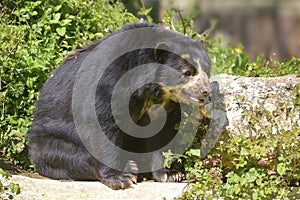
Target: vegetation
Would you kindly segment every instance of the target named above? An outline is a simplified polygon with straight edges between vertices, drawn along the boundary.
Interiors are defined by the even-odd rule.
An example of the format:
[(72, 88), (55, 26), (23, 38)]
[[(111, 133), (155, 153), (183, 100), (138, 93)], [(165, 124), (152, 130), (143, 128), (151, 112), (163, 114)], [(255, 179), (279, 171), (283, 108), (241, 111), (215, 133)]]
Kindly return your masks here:
[(300, 154), (299, 149), (300, 127), (294, 124), (289, 128), (284, 128), (277, 124), (276, 118), (281, 111), (287, 114), (286, 119), (293, 119), (300, 111), (300, 85), (295, 85), (293, 91), (295, 97), (291, 102), (278, 104), (280, 111), (269, 112), (250, 105), (246, 102), (240, 101), (242, 105), (249, 108), (243, 115), (245, 121), (250, 122), (249, 129), (251, 134), (228, 131), (223, 132), (214, 148), (205, 159), (199, 159), (199, 152), (195, 149), (191, 149), (187, 152), (185, 157), (187, 160), (185, 169), (187, 170), (188, 178), (195, 182), (189, 186), (188, 193), (187, 191), (181, 199), (284, 199), (289, 197), (289, 193), (293, 188), (290, 186), (299, 187), (300, 181)]
[(2, 150), (2, 154), (11, 159), (17, 164), (27, 169), (31, 166), (27, 158), (26, 143), (27, 131), (31, 124), (35, 101), (39, 94), (40, 89), (49, 76), (51, 71), (57, 67), (67, 54), (74, 50), (78, 45), (83, 46), (86, 41), (92, 41), (103, 37), (110, 32), (115, 30), (127, 23), (139, 21), (131, 14), (126, 12), (124, 6), (118, 2), (111, 4), (109, 0), (101, 1), (79, 1), (75, 0), (65, 1), (61, 0), (45, 1), (26, 1), (19, 0), (15, 1), (5, 1), (1, 3), (0, 26), (0, 41), (1, 45), (0, 68), (0, 99), (1, 111), (0, 115), (1, 119), (0, 126), (0, 146)]
[[(137, 22), (141, 20), (126, 11), (123, 4), (118, 1), (105, 0), (99, 1), (57, 0), (41, 1), (5, 0), (0, 3), (0, 41), (1, 45), (0, 68), (0, 147), (2, 156), (9, 158), (13, 163), (29, 171), (34, 169), (28, 160), (26, 139), (28, 130), (31, 124), (35, 101), (38, 97), (40, 89), (49, 76), (51, 71), (57, 67), (66, 55), (73, 51), (78, 46), (83, 46), (86, 41), (91, 41), (102, 38), (127, 23)], [(233, 137), (234, 133), (224, 132), (220, 140), (213, 151), (204, 160), (199, 158), (199, 152), (196, 144), (185, 154), (187, 177), (195, 181), (184, 195), (182, 199), (209, 199), (221, 197), (227, 199), (236, 198), (249, 199), (281, 198), (287, 196), (288, 186), (299, 184), (300, 174), (300, 153), (298, 149), (298, 144), (300, 132), (299, 127), (291, 130), (280, 130), (278, 135), (268, 134), (259, 134), (254, 138)], [(178, 10), (173, 9), (166, 12), (162, 24), (172, 30), (186, 34), (195, 39), (201, 38), (205, 44), (213, 63), (213, 73), (225, 73), (234, 75), (255, 76), (275, 76), (295, 73), (300, 74), (300, 58), (292, 58), (282, 63), (275, 60), (265, 60), (259, 55), (256, 61), (250, 61), (248, 55), (244, 53), (241, 45), (232, 48), (230, 44), (223, 45), (220, 38), (209, 39), (210, 29), (205, 36), (195, 33), (190, 18), (183, 18)], [(268, 117), (271, 121), (275, 114), (254, 109), (246, 115), (253, 117), (253, 122), (260, 123), (260, 117)], [(152, 22), (149, 13), (151, 9), (143, 7), (139, 13), (146, 16), (145, 20)], [(273, 127), (265, 126), (262, 133), (271, 133)], [(299, 105), (300, 100), (297, 98), (293, 100), (295, 107)], [(19, 192), (18, 186), (12, 185), (14, 192)], [(295, 90), (299, 98), (299, 86)], [(281, 109), (289, 109), (284, 103)], [(175, 20), (175, 15), (179, 16), (179, 20)], [(270, 148), (275, 149), (268, 154)], [(212, 28), (216, 22), (212, 21)], [(299, 109), (293, 111), (300, 113)], [(278, 148), (284, 145), (284, 149)]]
[[(7, 172), (6, 172), (0, 168), (0, 192), (3, 190), (9, 190), (7, 189), (11, 190), (8, 192), (15, 194), (19, 194), (21, 191), (19, 184), (10, 182), (8, 185), (8, 182), (9, 176)], [(2, 194), (1, 196), (1, 192), (0, 194), (0, 198), (2, 199), (6, 199)], [(10, 199), (12, 198), (11, 194), (7, 193), (9, 194), (5, 194), (11, 197), (7, 197)]]

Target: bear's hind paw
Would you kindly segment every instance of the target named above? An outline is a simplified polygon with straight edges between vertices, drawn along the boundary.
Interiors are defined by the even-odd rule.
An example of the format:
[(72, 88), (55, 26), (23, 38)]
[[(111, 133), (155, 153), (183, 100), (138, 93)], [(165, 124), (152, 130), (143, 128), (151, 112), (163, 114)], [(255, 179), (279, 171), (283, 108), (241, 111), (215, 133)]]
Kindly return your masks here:
[(160, 182), (180, 182), (184, 180), (185, 180), (185, 175), (181, 172), (177, 170), (174, 170), (163, 169), (153, 172), (153, 179)]

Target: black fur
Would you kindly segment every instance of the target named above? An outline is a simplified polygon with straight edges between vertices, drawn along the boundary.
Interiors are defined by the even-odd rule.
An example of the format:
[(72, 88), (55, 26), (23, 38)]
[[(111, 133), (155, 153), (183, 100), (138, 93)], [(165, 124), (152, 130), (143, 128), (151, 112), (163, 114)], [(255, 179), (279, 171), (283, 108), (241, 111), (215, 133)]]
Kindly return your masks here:
[[(81, 141), (77, 134), (73, 119), (72, 110), (72, 91), (76, 75), (82, 62), (91, 51), (104, 40), (101, 40), (89, 45), (86, 48), (78, 50), (66, 59), (47, 81), (41, 91), (39, 99), (36, 103), (36, 107), (33, 124), (28, 134), (29, 138), (29, 144), (30, 160), (34, 163), (40, 174), (54, 179), (99, 180), (103, 183), (114, 189), (120, 189), (127, 188), (133, 183), (137, 182), (137, 169), (139, 164), (132, 161), (122, 161), (117, 152), (103, 152), (103, 155), (110, 155), (112, 160), (118, 165), (124, 166), (124, 171), (120, 171), (107, 167), (91, 156)], [(159, 149), (169, 141), (176, 135), (175, 124), (179, 123), (181, 118), (181, 113), (180, 108), (175, 96), (170, 92), (167, 96), (171, 99), (165, 99), (168, 92), (160, 84), (148, 84), (138, 89), (131, 98), (129, 107), (131, 116), (135, 123), (139, 125), (144, 126), (151, 122), (147, 112), (141, 113), (141, 110), (145, 108), (144, 102), (150, 100), (156, 104), (161, 104), (166, 101), (165, 108), (168, 116), (166, 124), (159, 134), (146, 139), (136, 138), (121, 131), (116, 124), (111, 113), (110, 101), (108, 100), (111, 96), (112, 90), (115, 84), (124, 73), (133, 67), (148, 63), (159, 63), (166, 64), (181, 72), (191, 71), (191, 76), (196, 73), (197, 69), (180, 57), (164, 50), (157, 50), (158, 57), (154, 54), (153, 49), (142, 49), (126, 53), (111, 64), (105, 72), (104, 76), (99, 82), (96, 93), (96, 111), (99, 122), (108, 138), (118, 146), (129, 151), (141, 153), (148, 152)], [(180, 181), (184, 175), (180, 172), (172, 170), (161, 169), (157, 171), (152, 172), (153, 178), (158, 181)], [(209, 59), (205, 51), (201, 45), (191, 41), (191, 46), (182, 48), (196, 49), (200, 53), (199, 57), (204, 72), (208, 75), (210, 71)], [(117, 33), (135, 28), (155, 26), (148, 24), (133, 24), (125, 26), (120, 30), (108, 36), (105, 40)], [(157, 155), (152, 161), (152, 163), (142, 163), (153, 167), (154, 165), (162, 166), (163, 162), (163, 155)], [(160, 27), (162, 33), (168, 31)], [(178, 80), (178, 84), (181, 84), (183, 80)], [(159, 74), (162, 76), (168, 76), (168, 74)], [(178, 33), (171, 33), (178, 37)], [(185, 35), (181, 37), (186, 40)]]

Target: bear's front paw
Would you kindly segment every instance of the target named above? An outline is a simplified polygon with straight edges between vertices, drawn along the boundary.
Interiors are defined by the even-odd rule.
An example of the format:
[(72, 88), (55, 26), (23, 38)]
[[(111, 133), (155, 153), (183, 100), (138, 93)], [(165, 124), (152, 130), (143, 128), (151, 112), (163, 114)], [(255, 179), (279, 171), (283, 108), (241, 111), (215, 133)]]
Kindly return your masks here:
[(111, 169), (110, 172), (104, 175), (100, 176), (100, 180), (102, 183), (115, 190), (128, 188), (133, 184), (137, 183), (137, 176), (127, 172), (123, 172)]
[(180, 182), (184, 180), (185, 179), (185, 175), (181, 172), (177, 170), (174, 170), (162, 169), (160, 170), (155, 171), (151, 174), (153, 175), (153, 179), (160, 182)]

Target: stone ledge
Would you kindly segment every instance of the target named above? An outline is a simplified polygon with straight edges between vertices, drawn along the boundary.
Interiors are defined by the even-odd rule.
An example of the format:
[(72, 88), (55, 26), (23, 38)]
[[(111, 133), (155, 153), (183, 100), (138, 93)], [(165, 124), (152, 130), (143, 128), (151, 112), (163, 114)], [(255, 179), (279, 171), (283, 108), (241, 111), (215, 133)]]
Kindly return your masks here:
[(49, 200), (58, 199), (56, 200), (75, 199), (94, 199), (108, 200), (110, 199), (119, 200), (123, 199), (138, 200), (142, 199), (145, 200), (170, 200), (181, 195), (187, 183), (170, 183), (146, 182), (139, 183), (132, 186), (132, 187), (125, 190), (113, 190), (109, 188), (101, 183), (96, 181), (62, 181), (47, 179), (40, 179), (28, 177), (20, 175), (12, 175), (11, 182), (18, 183), (21, 189), (21, 193), (17, 195), (14, 195), (14, 199), (27, 200), (29, 199), (34, 200)]

